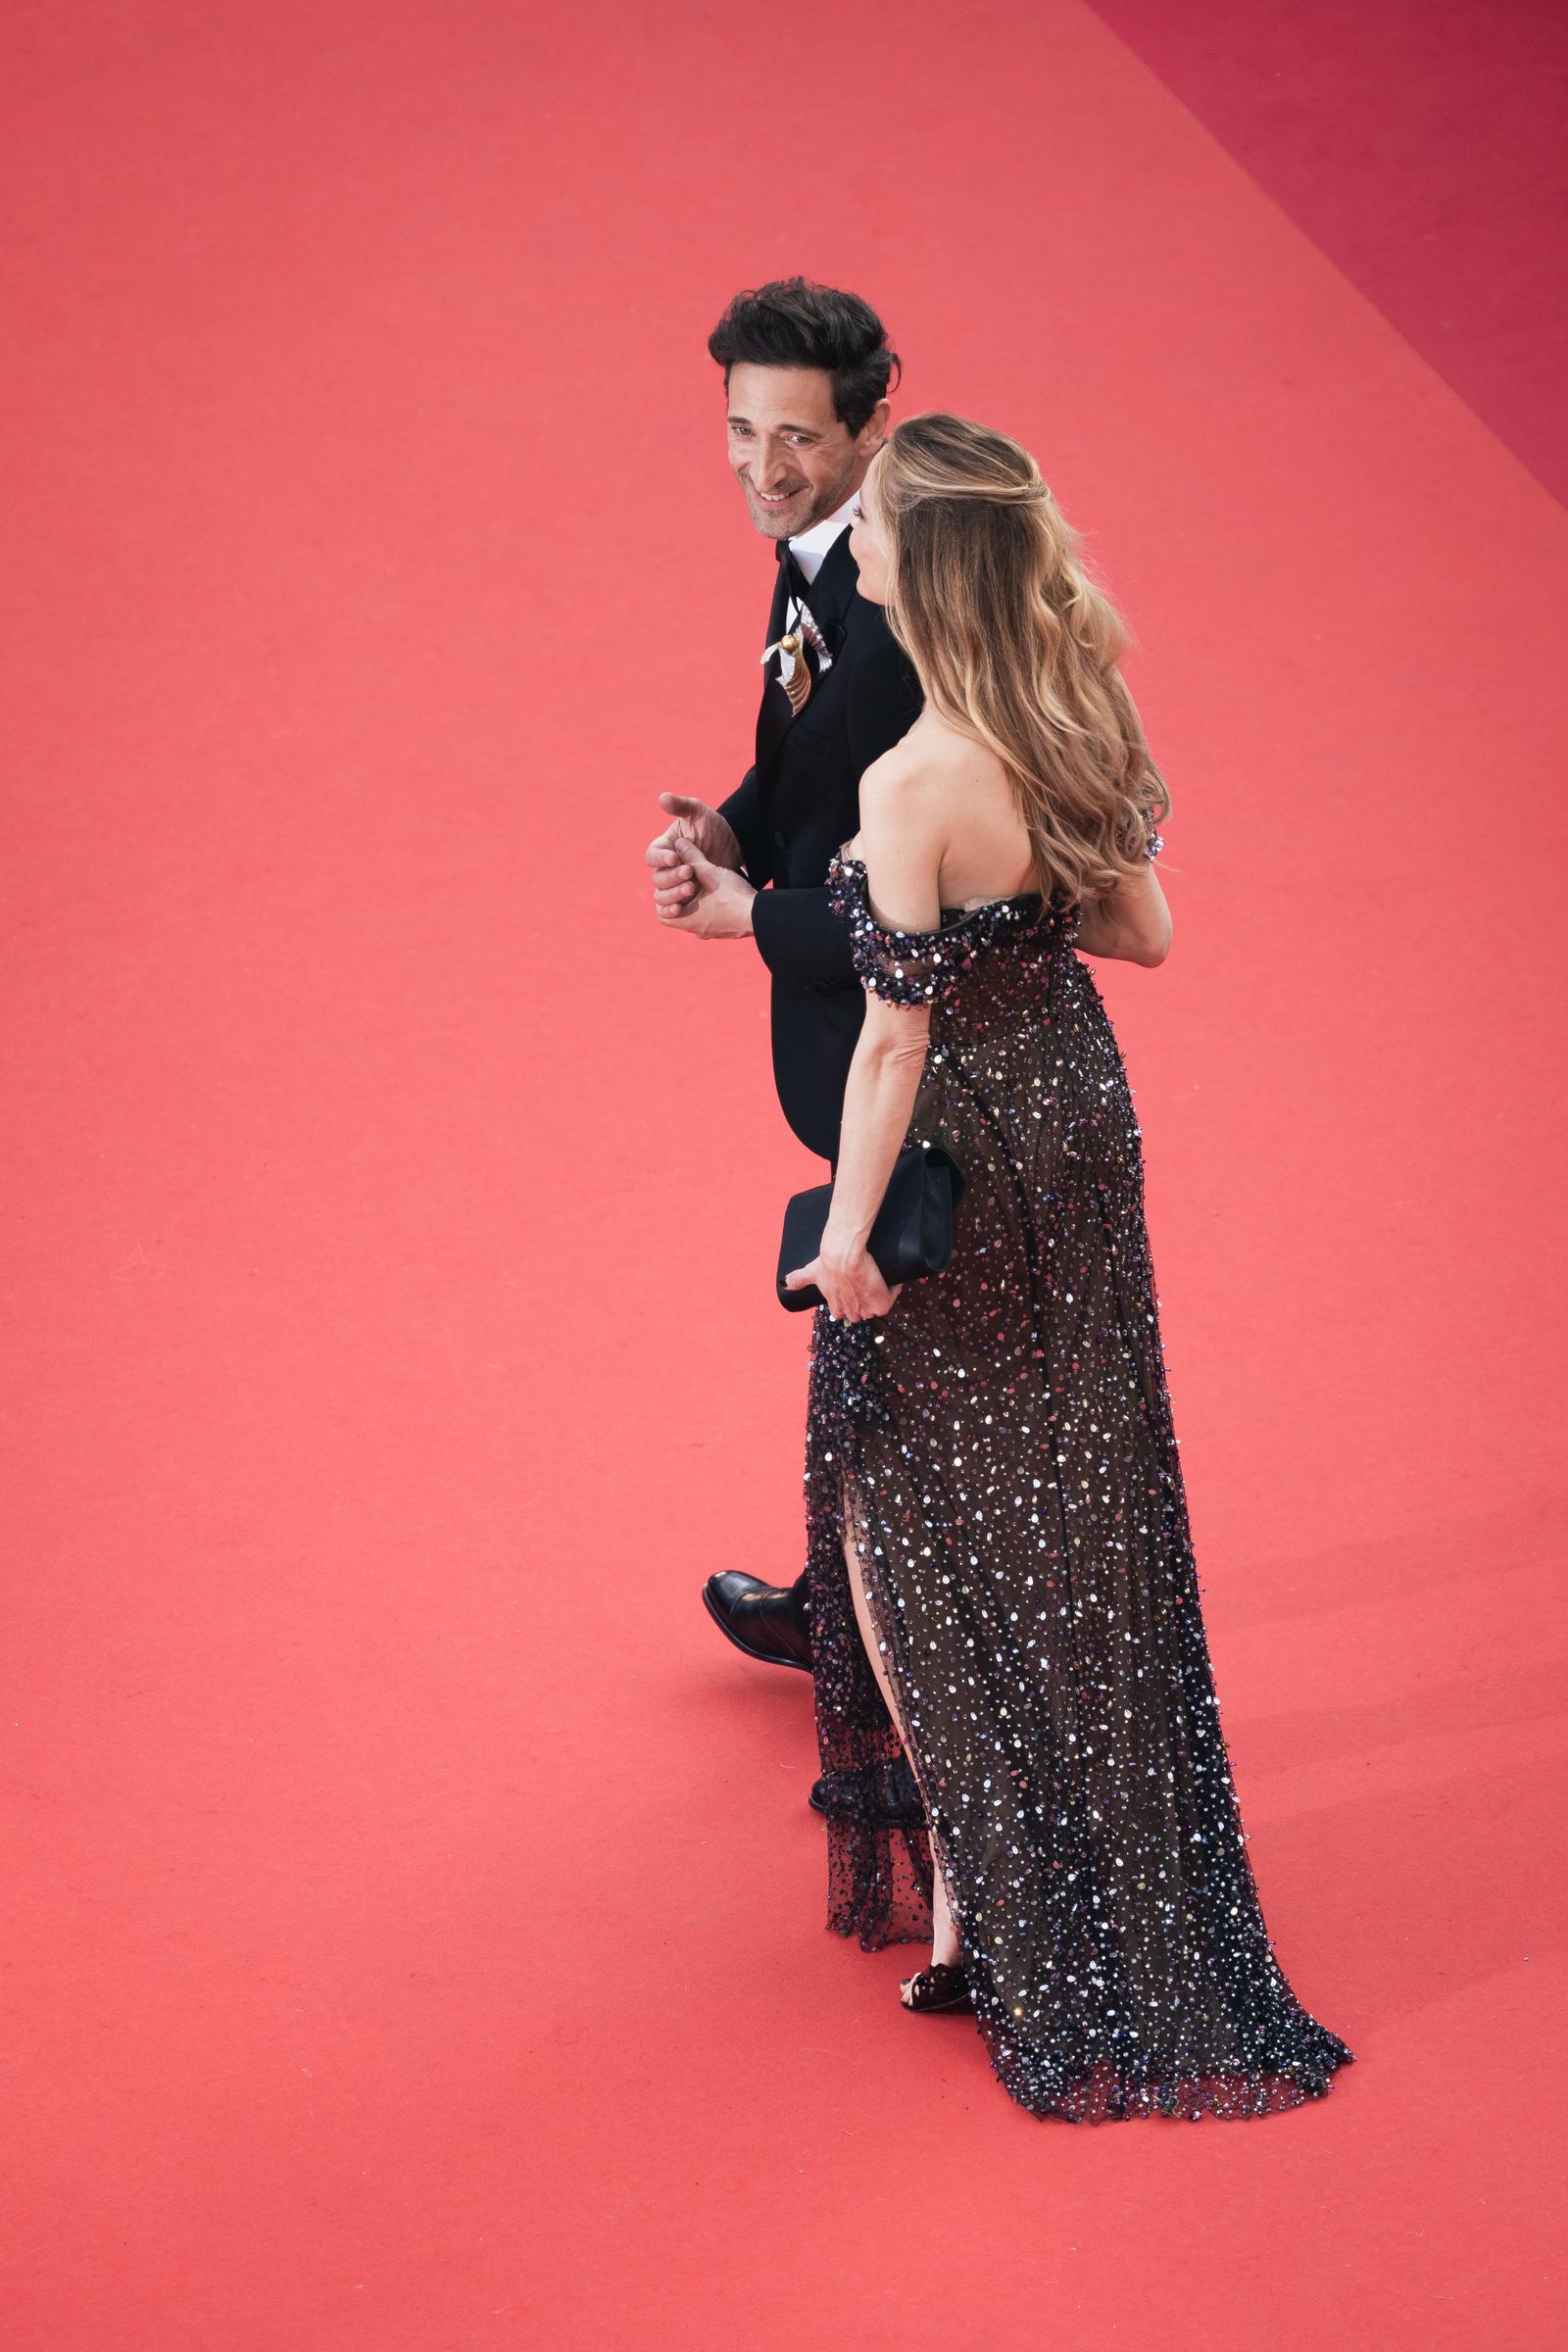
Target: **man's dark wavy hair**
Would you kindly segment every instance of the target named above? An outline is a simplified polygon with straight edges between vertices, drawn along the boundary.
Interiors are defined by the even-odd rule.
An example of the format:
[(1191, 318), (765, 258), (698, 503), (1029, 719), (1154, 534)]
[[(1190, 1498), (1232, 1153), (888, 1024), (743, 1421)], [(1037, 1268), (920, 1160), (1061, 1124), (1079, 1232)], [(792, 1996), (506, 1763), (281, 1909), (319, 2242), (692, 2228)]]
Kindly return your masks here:
[(727, 392), (731, 368), (738, 364), (817, 369), (831, 375), (834, 414), (853, 436), (861, 430), (902, 364), (889, 346), (882, 320), (861, 297), (795, 276), (736, 294), (710, 337), (708, 351), (723, 368)]

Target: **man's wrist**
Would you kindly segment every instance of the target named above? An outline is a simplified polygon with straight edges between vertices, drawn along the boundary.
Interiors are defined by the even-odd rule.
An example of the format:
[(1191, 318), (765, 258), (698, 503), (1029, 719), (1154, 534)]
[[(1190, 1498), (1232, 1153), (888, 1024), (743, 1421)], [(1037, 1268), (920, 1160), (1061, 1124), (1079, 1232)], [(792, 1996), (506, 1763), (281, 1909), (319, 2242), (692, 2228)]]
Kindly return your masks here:
[(718, 936), (729, 937), (754, 936), (752, 908), (758, 892), (742, 874), (725, 880), (718, 893), (715, 910), (719, 916)]

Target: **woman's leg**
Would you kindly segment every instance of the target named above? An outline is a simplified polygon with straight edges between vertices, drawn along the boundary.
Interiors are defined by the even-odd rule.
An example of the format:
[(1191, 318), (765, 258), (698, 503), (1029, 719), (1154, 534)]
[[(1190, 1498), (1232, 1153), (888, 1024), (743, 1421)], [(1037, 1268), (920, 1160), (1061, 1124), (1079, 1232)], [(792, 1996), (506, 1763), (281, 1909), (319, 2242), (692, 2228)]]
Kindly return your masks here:
[[(865, 1650), (892, 1719), (919, 1783), (913, 1751), (899, 1708), (863, 1585), (847, 1508), (844, 1549), (855, 1610)], [(933, 1964), (959, 1965), (963, 1959), (961, 1944), (953, 1921), (935, 1838), (931, 1838), (933, 1859)]]

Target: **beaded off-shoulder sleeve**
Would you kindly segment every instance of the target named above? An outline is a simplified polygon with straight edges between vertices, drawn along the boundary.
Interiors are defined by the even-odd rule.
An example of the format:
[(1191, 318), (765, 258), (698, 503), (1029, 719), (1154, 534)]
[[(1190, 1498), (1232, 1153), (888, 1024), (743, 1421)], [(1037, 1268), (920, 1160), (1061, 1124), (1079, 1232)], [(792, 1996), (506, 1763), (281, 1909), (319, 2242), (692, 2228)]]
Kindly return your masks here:
[(853, 963), (863, 988), (890, 1003), (909, 1007), (934, 1004), (954, 995), (981, 951), (1008, 932), (1022, 935), (1038, 925), (1042, 903), (1035, 894), (990, 903), (933, 931), (907, 931), (881, 925), (871, 912), (866, 868), (861, 859), (833, 858), (826, 877), (830, 906), (849, 924)]

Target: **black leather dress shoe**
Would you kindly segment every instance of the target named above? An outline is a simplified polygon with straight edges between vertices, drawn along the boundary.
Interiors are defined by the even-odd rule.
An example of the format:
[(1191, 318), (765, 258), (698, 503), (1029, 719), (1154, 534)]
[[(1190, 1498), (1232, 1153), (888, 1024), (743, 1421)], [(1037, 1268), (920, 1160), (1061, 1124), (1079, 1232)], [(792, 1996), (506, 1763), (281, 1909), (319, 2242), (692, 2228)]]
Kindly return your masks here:
[[(902, 1755), (882, 1770), (877, 1795), (882, 1818), (891, 1825), (923, 1825), (924, 1810), (907, 1758)], [(854, 1808), (853, 1775), (834, 1775), (822, 1776), (812, 1786), (808, 1799), (811, 1808), (824, 1815), (836, 1809), (848, 1811)]]
[(710, 1577), (703, 1590), (704, 1606), (727, 1638), (750, 1657), (809, 1672), (812, 1659), (808, 1632), (797, 1612), (790, 1590), (772, 1587), (743, 1572), (725, 1571)]

